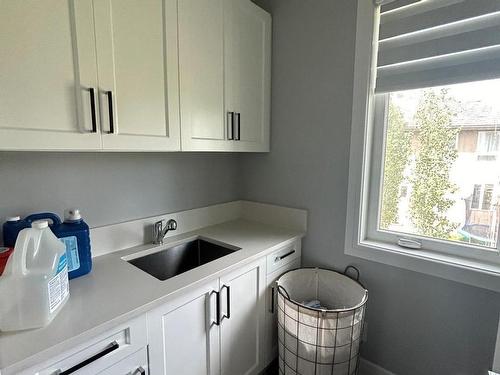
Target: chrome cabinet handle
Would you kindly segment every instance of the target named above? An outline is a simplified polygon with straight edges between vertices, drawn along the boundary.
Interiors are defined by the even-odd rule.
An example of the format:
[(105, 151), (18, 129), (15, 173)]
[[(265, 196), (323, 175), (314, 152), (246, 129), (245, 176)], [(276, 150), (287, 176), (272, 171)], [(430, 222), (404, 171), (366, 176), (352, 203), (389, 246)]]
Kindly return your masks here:
[(110, 128), (108, 132), (109, 134), (113, 134), (115, 133), (114, 124), (113, 104), (113, 98), (112, 91), (107, 91), (106, 93), (108, 101), (108, 105), (109, 121)]
[(92, 128), (91, 133), (97, 133), (97, 119), (96, 114), (95, 95), (95, 89), (93, 88), (89, 88), (88, 90), (90, 95), (91, 115)]
[(119, 345), (116, 341), (112, 341), (106, 348), (100, 352), (92, 356), (70, 368), (64, 371), (58, 370), (53, 374), (62, 375), (69, 375), (94, 362), (112, 352), (119, 349)]

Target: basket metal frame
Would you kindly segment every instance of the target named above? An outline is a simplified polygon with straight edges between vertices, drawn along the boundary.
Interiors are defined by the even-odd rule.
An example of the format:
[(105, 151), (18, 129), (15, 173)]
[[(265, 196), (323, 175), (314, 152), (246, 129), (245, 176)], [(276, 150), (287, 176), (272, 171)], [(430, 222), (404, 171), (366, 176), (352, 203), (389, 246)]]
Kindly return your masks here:
[[(360, 274), (359, 270), (353, 266), (347, 266), (343, 273), (333, 269), (318, 267), (301, 267), (289, 270), (281, 275), (280, 278), (289, 273), (301, 269), (323, 270), (336, 273), (349, 278), (358, 284), (365, 290), (365, 294), (361, 302), (357, 305), (349, 308), (337, 309), (324, 309), (309, 307), (293, 300), (285, 288), (277, 283), (277, 292), (287, 301), (297, 307), (297, 313), (300, 313), (300, 309), (309, 310), (317, 314), (316, 319), (316, 326), (312, 326), (308, 324), (301, 322), (286, 313), (286, 303), (283, 310), (278, 304), (279, 311), (297, 323), (297, 335), (295, 338), (297, 341), (297, 353), (293, 353), (278, 336), (278, 340), (284, 350), (279, 355), (279, 360), (283, 365), (283, 370), (287, 367), (291, 369), (296, 375), (303, 375), (298, 370), (298, 362), (299, 358), (310, 363), (314, 363), (314, 375), (316, 375), (318, 365), (324, 365), (331, 366), (331, 374), (333, 374), (334, 366), (347, 363), (347, 371), (350, 375), (351, 364), (355, 359), (356, 363), (354, 374), (358, 374), (359, 368), (360, 350), (365, 323), (366, 310), (366, 306), (368, 299), (368, 291), (359, 280)], [(298, 338), (299, 326), (302, 324), (316, 329), (316, 345), (302, 340)], [(335, 331), (334, 346), (324, 346), (318, 345), (320, 330), (330, 330)], [(299, 356), (298, 350), (300, 342), (316, 347), (315, 357), (315, 361)], [(326, 348), (333, 349), (333, 353), (332, 362), (324, 363), (318, 361), (318, 348)], [(337, 340), (337, 332), (341, 329), (350, 329), (351, 329), (350, 335), (351, 339), (349, 343), (344, 345), (335, 345)], [(352, 341), (357, 310), (364, 308), (359, 337)], [(336, 324), (335, 328), (319, 328), (320, 319), (331, 314), (335, 314)], [(341, 362), (335, 362), (336, 349), (350, 345), (349, 355), (349, 359)], [(338, 321), (340, 313), (352, 313), (352, 322), (350, 326), (343, 328), (338, 328)], [(285, 351), (292, 353), (296, 358), (295, 370), (286, 363), (285, 357)], [(278, 328), (283, 331), (283, 340), (286, 340), (287, 331), (284, 325), (280, 324), (278, 318)], [(353, 343), (359, 341), (358, 351), (356, 355), (352, 356)], [(353, 269), (356, 273), (356, 278), (350, 277), (348, 272)], [(285, 375), (280, 366), (279, 371), (280, 375)], [(290, 333), (288, 335), (295, 336)]]

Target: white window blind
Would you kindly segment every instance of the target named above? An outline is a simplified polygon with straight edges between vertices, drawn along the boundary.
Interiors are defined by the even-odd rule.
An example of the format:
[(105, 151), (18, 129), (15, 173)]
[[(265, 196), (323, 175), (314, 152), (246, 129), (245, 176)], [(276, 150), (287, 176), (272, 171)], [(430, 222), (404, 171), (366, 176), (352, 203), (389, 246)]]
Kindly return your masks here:
[(381, 6), (378, 53), (376, 92), (380, 93), (494, 78), (500, 77), (500, 0), (398, 0), (385, 3)]

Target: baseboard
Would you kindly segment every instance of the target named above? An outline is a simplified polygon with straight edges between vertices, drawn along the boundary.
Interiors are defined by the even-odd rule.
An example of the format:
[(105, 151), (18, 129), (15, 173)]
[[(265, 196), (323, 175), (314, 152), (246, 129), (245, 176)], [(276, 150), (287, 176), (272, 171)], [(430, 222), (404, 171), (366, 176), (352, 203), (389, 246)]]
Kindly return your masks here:
[(373, 363), (363, 358), (360, 359), (359, 375), (397, 375), (385, 369), (380, 366)]
[[(359, 375), (397, 375), (361, 357), (360, 362)], [(258, 375), (278, 375), (278, 364), (276, 359), (263, 371)]]

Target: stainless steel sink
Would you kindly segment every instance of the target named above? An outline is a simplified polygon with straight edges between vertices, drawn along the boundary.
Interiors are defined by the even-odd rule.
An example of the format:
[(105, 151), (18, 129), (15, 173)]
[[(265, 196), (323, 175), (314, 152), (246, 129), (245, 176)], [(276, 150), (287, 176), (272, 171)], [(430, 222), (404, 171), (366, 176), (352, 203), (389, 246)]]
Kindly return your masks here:
[(210, 262), (239, 250), (239, 248), (220, 245), (201, 239), (197, 239), (167, 248), (161, 251), (130, 260), (128, 262), (160, 280), (165, 280)]

